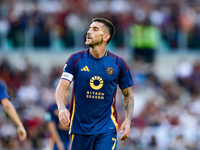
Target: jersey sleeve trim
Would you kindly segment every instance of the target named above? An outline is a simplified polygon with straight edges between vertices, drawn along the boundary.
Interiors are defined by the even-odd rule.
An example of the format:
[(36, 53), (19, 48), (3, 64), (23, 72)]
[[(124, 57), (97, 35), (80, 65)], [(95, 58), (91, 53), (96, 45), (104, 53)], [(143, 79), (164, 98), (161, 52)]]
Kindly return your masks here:
[(110, 52), (109, 51), (108, 56), (109, 56), (115, 59), (117, 59), (122, 62), (124, 66), (126, 71), (130, 70), (129, 69), (129, 68), (123, 58), (120, 57)]

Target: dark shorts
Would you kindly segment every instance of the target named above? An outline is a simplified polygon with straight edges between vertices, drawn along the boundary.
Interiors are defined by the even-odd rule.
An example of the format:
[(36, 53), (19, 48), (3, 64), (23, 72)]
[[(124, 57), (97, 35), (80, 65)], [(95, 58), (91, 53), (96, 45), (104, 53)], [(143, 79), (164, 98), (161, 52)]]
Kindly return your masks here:
[[(68, 150), (69, 145), (69, 141), (62, 141), (64, 145), (65, 150)], [(55, 142), (53, 149), (54, 150), (59, 150), (59, 148), (58, 148), (56, 143)]]
[(117, 133), (102, 133), (104, 134), (87, 135), (72, 134), (72, 145), (71, 150), (116, 150), (117, 148)]
[[(64, 145), (65, 150), (68, 150), (68, 144), (70, 143), (63, 143)], [(56, 144), (55, 144), (53, 148), (53, 150), (59, 150)]]

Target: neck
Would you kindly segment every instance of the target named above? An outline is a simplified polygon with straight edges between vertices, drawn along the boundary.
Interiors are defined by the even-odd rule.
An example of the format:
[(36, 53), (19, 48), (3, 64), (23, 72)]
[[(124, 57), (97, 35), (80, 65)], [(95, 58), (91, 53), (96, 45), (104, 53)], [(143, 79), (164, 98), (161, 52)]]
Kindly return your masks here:
[(106, 52), (106, 47), (101, 48), (99, 47), (92, 47), (94, 48), (90, 48), (90, 53), (91, 53), (93, 57), (98, 58), (100, 58), (104, 56)]

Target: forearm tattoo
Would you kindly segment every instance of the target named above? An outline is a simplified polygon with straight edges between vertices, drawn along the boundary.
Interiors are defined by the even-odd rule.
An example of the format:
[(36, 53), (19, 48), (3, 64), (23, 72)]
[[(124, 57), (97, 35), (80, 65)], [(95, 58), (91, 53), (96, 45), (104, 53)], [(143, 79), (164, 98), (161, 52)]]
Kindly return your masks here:
[(128, 88), (122, 90), (122, 92), (124, 96), (124, 102), (125, 114), (125, 118), (126, 118), (131, 121), (132, 116), (134, 107), (134, 101), (133, 94), (131, 88), (132, 87), (128, 87)]

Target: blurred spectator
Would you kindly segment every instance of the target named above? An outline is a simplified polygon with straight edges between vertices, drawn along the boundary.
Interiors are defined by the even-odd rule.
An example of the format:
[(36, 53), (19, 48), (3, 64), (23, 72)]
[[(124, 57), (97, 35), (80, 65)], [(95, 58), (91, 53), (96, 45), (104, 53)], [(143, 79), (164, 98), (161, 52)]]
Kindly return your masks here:
[(139, 23), (131, 27), (131, 33), (132, 35), (131, 40), (132, 50), (134, 51), (133, 56), (135, 57), (133, 57), (135, 61), (143, 60), (146, 63), (153, 64), (155, 60), (156, 51), (158, 50), (158, 46), (160, 42), (160, 34), (159, 30), (155, 27), (151, 25), (150, 21), (147, 17), (143, 23)]
[[(16, 1), (8, 0), (2, 0), (0, 3), (0, 33), (2, 33), (0, 37), (0, 47), (8, 49), (19, 48), (31, 48), (60, 49), (84, 46), (78, 44), (79, 42), (84, 36), (81, 31), (87, 30), (87, 21), (95, 16), (104, 17), (115, 23), (117, 33), (110, 45), (115, 46), (118, 48), (122, 48), (129, 45), (126, 41), (128, 32), (131, 28), (131, 25), (137, 24), (145, 20), (145, 18), (149, 18), (150, 24), (156, 27), (160, 32), (161, 45), (169, 51), (180, 48), (189, 48), (197, 50), (200, 46), (198, 42), (197, 42), (200, 37), (199, 33), (200, 15), (200, 10), (197, 4), (188, 1), (183, 3), (179, 1), (174, 2), (170, 1), (159, 1), (155, 2), (149, 1), (130, 1), (126, 0), (122, 1), (117, 1), (113, 0), (107, 1), (96, 1), (84, 0), (82, 1), (78, 0), (74, 1), (68, 0), (64, 1), (60, 0), (27, 1), (23, 0)], [(151, 39), (154, 40), (155, 36)], [(90, 6), (87, 9), (86, 6)]]
[(181, 135), (177, 135), (177, 136), (171, 143), (170, 148), (172, 149), (183, 150), (187, 150), (185, 143), (185, 141), (183, 135), (179, 134)]
[[(199, 148), (198, 142), (199, 132), (196, 132), (199, 127), (199, 104), (200, 90), (198, 82), (199, 82), (199, 61), (194, 61), (194, 63), (190, 63), (186, 61), (179, 63), (176, 68), (176, 73), (173, 81), (165, 82), (155, 75), (153, 68), (149, 68), (143, 61), (134, 63), (130, 67), (135, 83), (134, 89), (133, 89), (136, 101), (134, 113), (132, 120), (133, 122), (132, 130), (134, 130), (134, 133), (126, 143), (122, 143), (124, 147), (128, 144), (137, 149), (142, 147), (145, 149), (150, 146), (163, 149), (170, 148), (171, 143), (181, 134), (185, 140), (181, 141), (184, 142), (185, 148)], [(0, 61), (0, 78), (5, 80), (8, 85), (8, 92), (13, 94), (11, 94), (15, 104), (28, 132), (28, 139), (23, 143), (19, 143), (14, 140), (9, 138), (5, 141), (2, 134), (0, 137), (0, 144), (10, 143), (14, 147), (24, 147), (28, 149), (33, 148), (42, 148), (47, 147), (48, 143), (49, 135), (44, 118), (45, 109), (44, 108), (54, 101), (54, 90), (63, 68), (59, 66), (52, 67), (49, 72), (41, 72), (37, 65), (36, 68), (27, 61), (23, 61), (16, 66), (10, 65), (8, 58)], [(123, 100), (118, 91), (117, 96), (118, 118), (119, 126), (123, 119), (123, 107)], [(187, 77), (191, 78), (191, 90), (186, 89), (184, 84), (180, 84), (174, 79), (182, 77)], [(23, 88), (28, 89), (28, 92), (21, 92), (30, 97), (28, 98), (21, 95), (21, 98), (17, 97)], [(7, 120), (3, 114), (0, 114), (0, 118), (5, 118), (0, 120)], [(3, 122), (0, 121), (0, 128), (3, 127)], [(26, 102), (29, 98), (33, 101)], [(19, 64), (23, 67), (20, 69)], [(26, 66), (22, 64), (25, 62)]]
[(18, 99), (23, 103), (29, 105), (33, 103), (37, 103), (37, 102), (39, 99), (39, 93), (38, 88), (33, 85), (31, 85), (29, 77), (26, 79), (25, 77), (24, 82), (20, 87), (17, 92)]
[[(70, 147), (70, 139), (69, 130), (69, 126), (64, 126), (61, 124), (60, 124), (58, 116), (58, 110), (56, 102), (55, 104), (55, 99), (53, 95), (53, 101), (49, 102), (50, 103), (46, 105), (47, 107), (45, 110), (44, 121), (45, 119), (48, 130), (50, 134), (49, 140), (49, 144), (48, 146), (53, 150), (68, 150)], [(66, 97), (67, 98), (65, 102), (66, 108), (70, 109), (69, 108), (70, 94), (71, 90), (68, 91)], [(59, 79), (56, 79), (58, 77), (55, 77), (56, 80), (53, 81), (56, 82), (51, 85), (56, 85), (54, 88), (53, 86), (54, 95), (55, 95), (55, 91), (56, 87), (59, 81)], [(52, 72), (51, 75), (59, 76), (60, 79), (60, 77), (61, 72), (60, 73), (60, 74), (56, 74), (55, 72)], [(60, 70), (57, 70), (57, 68), (55, 68), (51, 70), (53, 71), (54, 70), (61, 71), (61, 70), (61, 67)]]
[[(58, 117), (58, 109), (56, 104), (54, 101), (47, 109), (45, 115), (45, 121), (47, 122), (47, 126), (51, 136), (50, 135), (49, 144), (50, 142), (49, 147), (54, 150), (68, 150), (70, 146), (70, 139), (69, 130), (69, 126), (64, 126), (60, 124)], [(66, 108), (69, 108), (69, 105), (66, 105)]]
[(17, 131), (15, 128), (13, 124), (9, 121), (6, 122), (6, 119), (5, 121), (0, 128), (0, 135), (1, 135), (3, 139), (8, 140), (6, 139), (10, 139), (12, 140), (14, 145), (9, 145), (11, 144), (6, 145), (6, 147), (13, 148), (15, 148), (15, 146), (14, 142), (17, 142), (16, 138), (16, 134), (18, 134), (20, 141), (22, 141), (26, 140), (27, 136), (27, 134), (23, 124), (13, 104), (14, 103), (11, 103), (9, 99), (10, 99), (9, 95), (8, 95), (4, 85), (2, 81), (0, 81), (0, 101), (6, 112), (15, 124), (17, 127)]
[(191, 90), (192, 86), (193, 82), (192, 84), (192, 79), (191, 77), (193, 73), (193, 67), (191, 63), (186, 61), (183, 61), (181, 62), (177, 65), (175, 69), (176, 69), (175, 72), (176, 72), (175, 75), (176, 73), (176, 78), (179, 84), (184, 87), (188, 90)]

